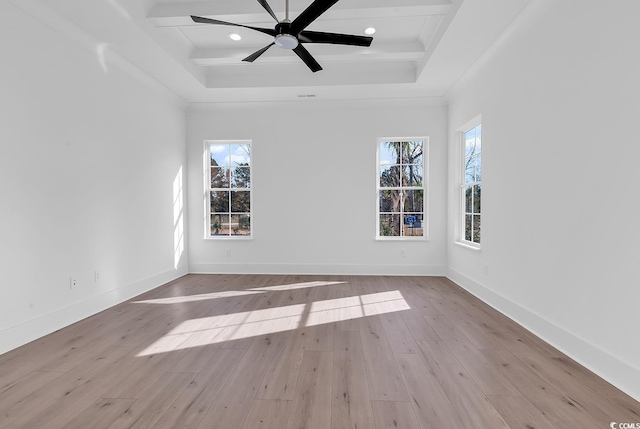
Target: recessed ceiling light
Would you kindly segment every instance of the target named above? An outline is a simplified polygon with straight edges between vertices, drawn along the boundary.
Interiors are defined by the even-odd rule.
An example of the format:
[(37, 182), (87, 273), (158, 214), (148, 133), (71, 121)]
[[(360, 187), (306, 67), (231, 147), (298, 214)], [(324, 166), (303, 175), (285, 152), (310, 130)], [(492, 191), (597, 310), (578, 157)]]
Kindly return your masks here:
[(369, 27), (365, 29), (364, 32), (366, 35), (372, 35), (376, 33), (376, 29), (372, 27)]
[(228, 36), (231, 40), (238, 41), (239, 41), (243, 38), (238, 34), (236, 33), (229, 33)]

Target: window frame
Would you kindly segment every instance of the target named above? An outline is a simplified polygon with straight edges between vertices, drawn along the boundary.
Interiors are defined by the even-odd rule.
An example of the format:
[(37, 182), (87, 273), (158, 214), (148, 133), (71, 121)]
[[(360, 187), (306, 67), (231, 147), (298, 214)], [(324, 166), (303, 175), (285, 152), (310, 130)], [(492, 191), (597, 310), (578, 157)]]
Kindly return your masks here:
[[(478, 116), (465, 124), (457, 130), (458, 136), (458, 167), (458, 187), (457, 191), (458, 195), (457, 201), (458, 205), (456, 212), (457, 236), (456, 243), (475, 250), (481, 250), (482, 236), (480, 236), (480, 242), (473, 241), (473, 215), (478, 215), (480, 218), (480, 231), (482, 231), (482, 197), (480, 193), (480, 207), (477, 213), (473, 212), (474, 208), (472, 202), (471, 212), (467, 212), (465, 203), (466, 189), (479, 186), (482, 191), (482, 178), (469, 182), (466, 181), (466, 164), (467, 160), (466, 145), (466, 134), (478, 127), (481, 127), (480, 141), (481, 143), (479, 156), (480, 158), (480, 164), (482, 167), (482, 136), (483, 126), (481, 116)], [(466, 215), (472, 215), (472, 240), (466, 240)]]
[[(246, 139), (238, 140), (204, 140), (203, 164), (204, 196), (203, 195), (204, 205), (204, 240), (253, 240), (255, 233), (253, 214), (254, 210), (253, 205), (253, 149), (252, 140)], [(237, 145), (249, 145), (249, 188), (231, 188), (223, 188), (232, 191), (249, 191), (249, 200), (250, 235), (211, 235), (211, 192), (215, 189), (224, 189), (222, 188), (211, 188), (211, 166), (210, 149), (212, 145), (224, 145), (228, 146)], [(230, 207), (229, 216), (233, 214)]]
[[(376, 142), (376, 171), (375, 176), (376, 180), (375, 193), (376, 215), (375, 228), (375, 239), (378, 241), (429, 241), (429, 233), (430, 217), (428, 212), (429, 208), (429, 162), (430, 158), (429, 149), (429, 136), (414, 137), (402, 137), (378, 138)], [(422, 167), (423, 171), (422, 186), (418, 187), (410, 187), (414, 189), (421, 189), (423, 192), (423, 205), (422, 209), (423, 219), (423, 236), (407, 236), (403, 235), (397, 236), (386, 236), (380, 235), (380, 191), (385, 189), (380, 184), (380, 173), (381, 169), (380, 152), (380, 144), (384, 142), (402, 142), (405, 141), (422, 141)], [(401, 206), (400, 216), (402, 217), (403, 209)], [(406, 188), (401, 185), (400, 189)]]

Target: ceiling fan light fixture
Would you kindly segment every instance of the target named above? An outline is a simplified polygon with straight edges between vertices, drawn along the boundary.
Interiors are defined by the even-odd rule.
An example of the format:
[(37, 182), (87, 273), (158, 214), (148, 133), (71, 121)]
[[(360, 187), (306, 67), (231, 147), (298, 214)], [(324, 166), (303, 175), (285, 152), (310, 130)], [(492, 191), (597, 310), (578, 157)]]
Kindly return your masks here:
[(283, 49), (291, 50), (296, 48), (299, 44), (298, 40), (295, 36), (288, 34), (280, 34), (276, 36), (274, 41), (275, 45)]
[(369, 27), (365, 29), (364, 32), (367, 35), (372, 35), (376, 33), (376, 29), (373, 27)]
[(228, 36), (228, 38), (234, 41), (240, 41), (242, 38), (239, 34), (235, 33), (229, 33)]

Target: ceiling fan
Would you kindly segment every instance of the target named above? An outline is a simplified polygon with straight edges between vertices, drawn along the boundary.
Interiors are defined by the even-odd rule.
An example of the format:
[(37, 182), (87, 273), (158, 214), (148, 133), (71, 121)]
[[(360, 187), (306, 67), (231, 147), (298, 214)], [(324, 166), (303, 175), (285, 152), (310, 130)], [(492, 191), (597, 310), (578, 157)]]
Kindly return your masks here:
[(347, 45), (369, 47), (373, 41), (373, 37), (311, 31), (305, 30), (308, 26), (339, 0), (316, 0), (293, 21), (289, 21), (289, 0), (286, 0), (286, 18), (280, 22), (266, 0), (257, 0), (263, 7), (277, 22), (274, 29), (255, 27), (191, 15), (193, 22), (242, 27), (261, 32), (274, 37), (274, 41), (265, 47), (243, 59), (247, 62), (253, 62), (268, 50), (274, 44), (283, 49), (293, 50), (314, 73), (323, 69), (319, 64), (302, 44), (307, 43), (318, 43)]

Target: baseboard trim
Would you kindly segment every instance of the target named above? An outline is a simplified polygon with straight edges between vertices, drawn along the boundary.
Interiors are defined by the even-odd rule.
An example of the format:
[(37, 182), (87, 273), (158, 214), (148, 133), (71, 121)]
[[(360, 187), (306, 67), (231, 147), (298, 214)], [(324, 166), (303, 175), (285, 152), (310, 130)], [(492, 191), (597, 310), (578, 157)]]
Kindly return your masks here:
[(84, 300), (37, 317), (0, 331), (0, 354), (7, 352), (77, 322), (166, 283), (188, 274), (187, 265), (163, 272), (147, 278), (136, 281), (124, 286), (107, 291)]
[(595, 345), (579, 337), (503, 296), (498, 294), (472, 279), (455, 270), (449, 269), (447, 277), (452, 281), (495, 309), (513, 320), (546, 342), (559, 350), (636, 400), (640, 401), (640, 369), (637, 368)]
[(405, 265), (373, 265), (331, 264), (216, 264), (197, 263), (189, 265), (190, 273), (195, 274), (247, 274), (308, 275), (376, 275), (399, 276), (445, 276), (447, 271), (445, 266)]

